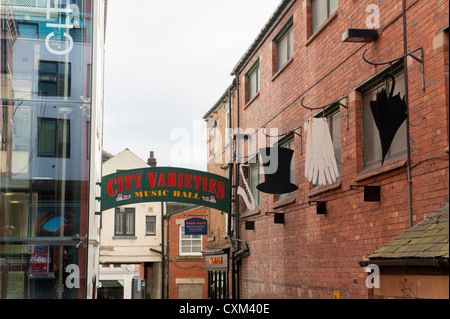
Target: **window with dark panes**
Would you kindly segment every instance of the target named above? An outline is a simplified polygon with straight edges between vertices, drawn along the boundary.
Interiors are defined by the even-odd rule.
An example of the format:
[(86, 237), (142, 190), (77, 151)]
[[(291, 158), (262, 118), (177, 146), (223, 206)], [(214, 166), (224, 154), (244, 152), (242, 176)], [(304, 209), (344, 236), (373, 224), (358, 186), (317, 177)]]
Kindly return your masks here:
[(39, 83), (38, 92), (39, 96), (48, 96), (67, 97), (71, 96), (71, 63), (48, 61), (44, 61), (40, 60), (39, 66), (38, 83)]
[(146, 216), (146, 235), (156, 235), (156, 216)]
[[(295, 135), (291, 134), (283, 138), (278, 142), (278, 146), (282, 148), (286, 148), (288, 149), (295, 150), (294, 141), (294, 136)], [(290, 166), (290, 183), (295, 184), (295, 153), (293, 154)], [(289, 193), (282, 194), (278, 194), (278, 200), (288, 197), (295, 193), (295, 191)]]
[(135, 236), (135, 208), (115, 208), (115, 236)]
[[(370, 106), (370, 101), (375, 101), (378, 92), (387, 87), (388, 94), (392, 85), (391, 79), (386, 82), (381, 80), (384, 74), (382, 73), (377, 75), (375, 79), (367, 84), (361, 91), (362, 95), (363, 111), (363, 141), (364, 167), (373, 167), (381, 164), (382, 156), (382, 149), (378, 130), (374, 120)], [(406, 125), (406, 120), (398, 130), (391, 145), (387, 155), (386, 154), (385, 162), (390, 159), (398, 158), (406, 155), (407, 148)], [(388, 70), (395, 78), (394, 96), (399, 93), (402, 98), (405, 94), (405, 83), (403, 66), (398, 66), (392, 70)]]
[(38, 118), (38, 157), (70, 158), (70, 120), (66, 119), (46, 118)]
[(250, 190), (255, 201), (255, 207), (259, 207), (260, 203), (260, 192), (257, 188), (257, 186), (260, 182), (259, 173), (259, 164), (258, 157), (255, 157), (255, 159), (246, 164), (244, 171), (245, 177), (247, 181)]
[(251, 100), (256, 96), (259, 91), (259, 61), (257, 61), (249, 70), (246, 75), (247, 77), (248, 86), (247, 95), (247, 102)]
[(292, 17), (285, 25), (277, 35), (274, 39), (276, 43), (276, 62), (277, 60), (276, 71), (277, 71), (285, 65), (293, 56), (294, 50), (293, 40), (293, 36)]
[(17, 24), (19, 35), (22, 38), (38, 38), (39, 33), (38, 31), (39, 29), (38, 24), (34, 23), (19, 23)]

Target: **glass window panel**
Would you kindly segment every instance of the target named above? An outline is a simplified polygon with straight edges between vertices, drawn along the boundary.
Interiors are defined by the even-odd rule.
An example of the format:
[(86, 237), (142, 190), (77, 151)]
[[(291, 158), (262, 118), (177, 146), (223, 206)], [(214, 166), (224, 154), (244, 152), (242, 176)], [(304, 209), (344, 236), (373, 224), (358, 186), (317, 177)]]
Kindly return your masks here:
[(38, 156), (54, 157), (56, 155), (55, 150), (56, 128), (56, 123), (55, 119), (39, 118), (38, 135)]
[(193, 247), (192, 250), (192, 252), (196, 253), (200, 253), (201, 251), (201, 247)]
[(184, 234), (185, 230), (185, 226), (184, 225), (180, 225), (179, 230), (180, 228), (180, 240), (179, 244), (180, 248), (180, 254), (185, 255), (190, 255), (192, 254), (197, 255), (201, 254), (202, 246), (202, 236), (200, 235), (186, 235)]
[(120, 212), (119, 208), (116, 208), (115, 219), (115, 234), (118, 235), (123, 235), (123, 221), (122, 216), (124, 215)]
[(328, 5), (327, 0), (313, 0), (311, 1), (312, 7), (312, 31), (313, 33), (317, 31), (317, 30), (328, 17)]
[(277, 64), (278, 68), (276, 69), (280, 69), (288, 60), (288, 38), (287, 34), (278, 42), (277, 47)]
[(337, 112), (329, 117), (330, 131), (331, 136), (336, 159), (337, 167), (340, 175), (341, 171), (341, 139), (340, 120), (341, 116), (340, 112)]
[(33, 38), (37, 38), (38, 34), (38, 26), (37, 24), (19, 23), (18, 24), (18, 29), (20, 37)]
[(258, 68), (252, 72), (249, 76), (249, 98), (250, 100), (257, 94), (259, 90), (258, 83), (258, 76), (259, 71)]
[[(51, 14), (51, 21), (46, 19), (46, 0), (8, 0), (1, 3), (2, 18), (2, 33), (11, 35), (2, 39), (1, 51), (2, 71), (9, 76), (0, 80), (2, 89), (0, 120), (1, 135), (13, 140), (11, 145), (2, 145), (1, 153), (0, 190), (0, 256), (1, 272), (0, 298), (85, 298), (88, 277), (81, 275), (81, 289), (75, 288), (69, 289), (63, 277), (68, 263), (79, 267), (81, 274), (88, 274), (86, 249), (81, 245), (78, 249), (73, 238), (78, 234), (82, 236), (86, 235), (89, 206), (89, 146), (91, 103), (84, 98), (90, 96), (91, 76), (99, 66), (92, 63), (93, 38), (92, 25), (97, 22), (97, 15), (92, 15), (94, 2), (82, 0), (70, 1), (76, 16), (60, 12)], [(74, 27), (68, 31), (74, 45), (66, 52), (60, 51), (69, 48), (69, 37), (59, 37), (60, 29), (46, 25), (58, 21), (73, 23)], [(116, 231), (123, 232), (124, 228), (123, 220), (117, 217)], [(64, 8), (68, 1), (58, 1), (59, 6)], [(56, 34), (47, 44), (45, 40), (52, 33)]]
[(149, 235), (155, 235), (156, 233), (156, 216), (146, 216), (146, 234)]
[(293, 57), (294, 55), (294, 40), (293, 33), (293, 29), (292, 27), (289, 31), (289, 59)]
[(57, 63), (55, 62), (40, 61), (39, 66), (40, 64), (40, 72), (44, 74), (47, 73), (49, 73), (53, 75), (56, 75), (57, 71)]
[(329, 10), (329, 15), (333, 14), (338, 8), (338, 0), (329, 0), (329, 7), (330, 5)]
[(257, 190), (257, 186), (259, 183), (259, 162), (255, 162), (257, 163), (252, 163), (248, 168), (249, 172), (248, 177), (248, 182), (250, 190), (255, 200), (255, 206), (258, 207), (260, 202), (260, 193), (258, 189)]
[[(294, 150), (294, 154), (292, 157), (290, 168), (290, 182), (294, 184), (295, 184), (295, 155), (294, 138), (291, 136), (286, 139), (281, 141), (279, 144), (280, 147), (287, 148), (293, 150)], [(279, 194), (278, 197), (279, 200), (288, 197), (296, 192), (294, 190), (294, 192), (283, 194)]]
[[(364, 93), (363, 98), (363, 132), (364, 154), (364, 163), (365, 167), (369, 167), (381, 164), (382, 150), (378, 131), (370, 107), (370, 101), (375, 101), (377, 92), (379, 92), (385, 87), (385, 83), (383, 82), (376, 87)], [(392, 143), (385, 160), (396, 158), (406, 154), (406, 123), (404, 122), (397, 132)], [(404, 73), (402, 72), (395, 76), (395, 86), (394, 94), (395, 96), (398, 92), (402, 98), (405, 93)], [(391, 81), (389, 81), (389, 91), (390, 89)]]

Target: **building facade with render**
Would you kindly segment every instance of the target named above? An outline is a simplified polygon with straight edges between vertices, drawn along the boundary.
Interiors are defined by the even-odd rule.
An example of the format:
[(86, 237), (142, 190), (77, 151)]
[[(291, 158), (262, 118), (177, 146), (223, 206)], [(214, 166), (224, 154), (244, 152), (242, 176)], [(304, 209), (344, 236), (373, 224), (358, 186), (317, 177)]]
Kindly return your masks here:
[[(99, 279), (104, 293), (98, 297), (118, 296), (114, 292), (118, 288), (123, 290), (122, 298), (127, 299), (141, 298), (150, 299), (161, 299), (162, 284), (162, 233), (161, 202), (146, 202), (138, 204), (129, 204), (106, 210), (101, 213), (99, 266)], [(104, 176), (115, 173), (119, 171), (156, 166), (156, 160), (151, 151), (149, 161), (145, 162), (128, 149), (113, 156), (106, 157), (104, 162), (102, 171)]]
[[(304, 298), (309, 299), (346, 298), (402, 298), (419, 297), (417, 289), (430, 283), (430, 275), (441, 275), (439, 294), (422, 294), (419, 298), (448, 298), (448, 222), (449, 82), (448, 4), (437, 1), (396, 1), (379, 4), (341, 0), (316, 1), (312, 0), (295, 1), (287, 0), (281, 2), (230, 74), (235, 77), (236, 117), (230, 125), (234, 129), (232, 182), (244, 188), (248, 184), (254, 199), (255, 207), (248, 207), (240, 195), (238, 207), (233, 213), (237, 220), (232, 236), (247, 243), (250, 253), (233, 272), (239, 276), (237, 294), (242, 298)], [(298, 187), (281, 193), (260, 191), (257, 186), (267, 181), (262, 158), (252, 145), (287, 148), (293, 151), (293, 158), (283, 164), (288, 173), (272, 185), (277, 189), (292, 183)], [(386, 143), (378, 135), (391, 130), (393, 123), (382, 129), (376, 121), (390, 118), (394, 105), (382, 117), (376, 112), (381, 102), (379, 95), (383, 90), (404, 99), (405, 107), (385, 154)], [(328, 135), (331, 141), (327, 149), (335, 163), (333, 174), (317, 179), (306, 169), (315, 165), (312, 144), (320, 145)], [(377, 288), (366, 282), (368, 265), (375, 265), (381, 272), (382, 284), (388, 278), (397, 281), (392, 286), (401, 291)], [(407, 231), (413, 227), (429, 225), (429, 220), (439, 221), (439, 233), (419, 248), (409, 243), (426, 239), (407, 236), (430, 236), (430, 232)], [(365, 29), (368, 38), (352, 38), (352, 29)], [(328, 124), (320, 134), (311, 126), (315, 121)], [(241, 166), (251, 169), (244, 177), (238, 176)], [(406, 286), (416, 290), (414, 294), (403, 294)], [(403, 235), (408, 237), (403, 246), (398, 244)], [(395, 254), (386, 254), (393, 247), (400, 250)], [(324, 169), (315, 167), (317, 173)]]

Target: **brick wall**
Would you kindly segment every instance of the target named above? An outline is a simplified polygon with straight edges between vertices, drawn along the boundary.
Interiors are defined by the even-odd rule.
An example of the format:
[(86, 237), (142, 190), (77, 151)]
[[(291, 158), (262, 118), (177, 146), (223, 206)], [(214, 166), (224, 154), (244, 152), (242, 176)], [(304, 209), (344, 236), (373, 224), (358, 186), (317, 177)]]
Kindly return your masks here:
[[(168, 244), (167, 250), (168, 254), (168, 299), (179, 299), (179, 288), (181, 284), (190, 285), (202, 285), (202, 299), (207, 299), (207, 272), (205, 268), (205, 260), (203, 256), (181, 256), (179, 242), (180, 244), (179, 234), (180, 236), (179, 226), (187, 219), (198, 217), (199, 218), (205, 218), (206, 214), (206, 207), (202, 207), (193, 208), (174, 215), (170, 216), (167, 236)], [(206, 249), (206, 235), (202, 235), (202, 250)]]
[[(216, 148), (212, 148), (213, 157), (208, 155), (209, 159), (207, 166), (207, 171), (211, 173), (229, 178), (229, 170), (224, 166), (231, 162), (230, 148), (233, 144), (232, 137), (227, 142), (225, 137), (226, 133), (226, 124), (228, 115), (226, 111), (229, 104), (229, 94), (225, 91), (223, 98), (218, 101), (216, 109), (212, 112), (206, 120), (208, 122), (212, 119), (216, 121), (220, 138), (220, 142), (216, 144)], [(207, 247), (210, 249), (221, 248), (229, 245), (229, 241), (226, 237), (227, 231), (227, 215), (217, 210), (211, 208), (207, 208), (209, 225), (208, 226), (208, 242)], [(231, 98), (232, 104), (231, 108), (232, 116), (231, 124), (233, 127), (236, 120), (236, 105), (237, 93), (231, 86)], [(208, 143), (214, 145), (213, 131), (209, 130), (208, 139)], [(231, 183), (234, 184), (234, 177)], [(235, 224), (233, 220), (231, 224)]]
[[(330, 186), (315, 190), (304, 176), (306, 133), (301, 137), (295, 136), (295, 180), (299, 188), (293, 197), (277, 202), (277, 195), (261, 194), (261, 206), (255, 211), (242, 213), (240, 237), (249, 243), (251, 255), (243, 260), (241, 270), (241, 298), (333, 298), (333, 291), (340, 291), (341, 298), (368, 298), (370, 293), (364, 283), (367, 275), (358, 264), (367, 255), (400, 234), (409, 227), (409, 213), (406, 156), (373, 169), (363, 169), (362, 99), (358, 87), (381, 71), (384, 66), (375, 67), (364, 62), (361, 56), (366, 48), (370, 61), (388, 61), (403, 55), (402, 1), (393, 1), (380, 3), (380, 37), (373, 43), (343, 43), (340, 36), (347, 28), (365, 28), (367, 1), (340, 0), (337, 12), (313, 35), (309, 26), (311, 15), (310, 1), (296, 1), (240, 72), (240, 128), (278, 128), (280, 134), (302, 125), (307, 118), (316, 113), (301, 107), (300, 100), (305, 97), (305, 105), (316, 107), (326, 105), (343, 96), (347, 97), (348, 110), (341, 107), (341, 149), (342, 175), (340, 181)], [(448, 32), (439, 31), (448, 25), (448, 4), (441, 1), (407, 1), (407, 40), (410, 51), (423, 46), (425, 61), (425, 91), (422, 90), (421, 64), (409, 57), (407, 63), (409, 92), (411, 165), (412, 223), (416, 224), (447, 201), (449, 192), (448, 147), (449, 136), (448, 57)], [(294, 41), (294, 57), (283, 69), (274, 74), (273, 64), (274, 44), (271, 40), (293, 15)], [(245, 73), (258, 58), (260, 62), (260, 94), (247, 105), (245, 97)], [(381, 185), (381, 202), (363, 202), (362, 188), (350, 189), (350, 185)], [(327, 200), (327, 215), (317, 215), (315, 207), (308, 204), (309, 200)], [(284, 212), (285, 224), (274, 224), (269, 211)], [(255, 220), (255, 230), (244, 230), (244, 220)], [(346, 119), (348, 113), (348, 130)]]

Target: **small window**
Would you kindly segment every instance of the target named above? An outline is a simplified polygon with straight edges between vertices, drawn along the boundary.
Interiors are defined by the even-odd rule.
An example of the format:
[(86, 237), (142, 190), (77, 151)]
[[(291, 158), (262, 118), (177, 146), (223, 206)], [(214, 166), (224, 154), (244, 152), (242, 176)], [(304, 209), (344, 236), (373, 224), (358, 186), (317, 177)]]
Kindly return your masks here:
[(338, 0), (311, 0), (312, 20), (312, 33), (315, 33), (330, 16), (337, 10), (338, 6)]
[(146, 216), (146, 235), (156, 235), (156, 216)]
[(208, 139), (207, 143), (208, 151), (208, 161), (211, 161), (215, 156), (216, 151), (220, 151), (221, 138), (218, 125), (218, 121), (216, 119), (212, 118), (211, 118), (208, 123)]
[(115, 236), (135, 236), (135, 208), (115, 208)]
[(250, 190), (255, 201), (255, 207), (259, 207), (260, 203), (260, 192), (257, 188), (257, 185), (260, 184), (260, 179), (259, 164), (258, 157), (255, 157), (255, 160), (249, 162), (245, 168), (244, 173)]
[(274, 39), (276, 46), (276, 71), (280, 70), (293, 56), (294, 52), (293, 37), (293, 20), (291, 17)]
[(227, 100), (225, 107), (226, 111), (225, 112), (225, 146), (226, 146), (230, 143), (231, 139), (231, 135), (230, 116), (230, 107), (228, 102)]
[(70, 158), (70, 120), (66, 119), (46, 118), (38, 118), (38, 157)]
[(179, 246), (179, 254), (182, 255), (192, 255), (201, 256), (202, 246), (202, 235), (185, 235), (185, 228), (184, 224), (179, 226), (179, 230), (180, 228), (180, 234), (179, 239), (180, 237)]
[(38, 33), (39, 27), (38, 29), (38, 24), (30, 23), (23, 23), (21, 22), (16, 25), (18, 25), (18, 29), (19, 35), (21, 38), (34, 38), (34, 39), (38, 38)]
[(49, 96), (66, 97), (70, 97), (71, 93), (71, 63), (48, 61), (40, 61), (39, 65), (38, 84), (38, 92), (39, 96)]
[(247, 102), (251, 101), (257, 94), (259, 91), (259, 59), (249, 70), (246, 75), (247, 79), (248, 86), (247, 91)]

